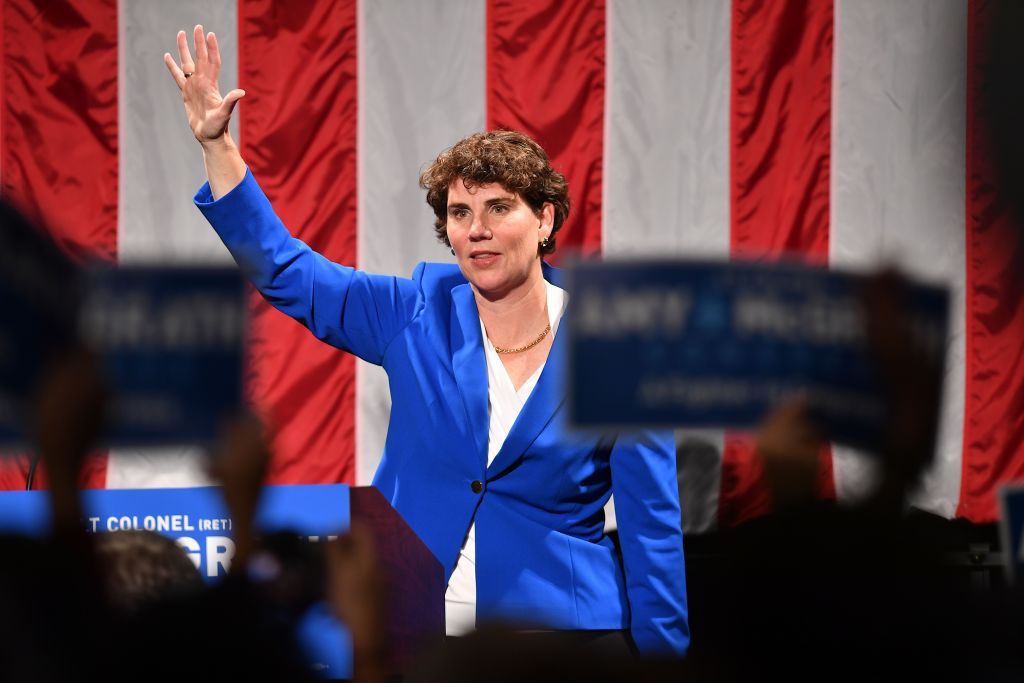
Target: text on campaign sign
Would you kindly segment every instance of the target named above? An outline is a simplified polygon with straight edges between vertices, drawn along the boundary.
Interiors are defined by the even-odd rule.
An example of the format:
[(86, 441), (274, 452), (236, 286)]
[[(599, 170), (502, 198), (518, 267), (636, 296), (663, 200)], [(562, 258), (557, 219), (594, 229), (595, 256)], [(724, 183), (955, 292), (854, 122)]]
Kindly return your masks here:
[(205, 444), (215, 440), (223, 418), (238, 408), (241, 402), (242, 360), (245, 331), (245, 296), (241, 277), (234, 269), (164, 268), (95, 269), (89, 273), (79, 328), (83, 340), (101, 354), (113, 395), (109, 429), (103, 441), (108, 445), (148, 445)]
[[(871, 354), (863, 295), (866, 277), (793, 264), (776, 264), (649, 261), (575, 264), (570, 270), (570, 403), (573, 422), (582, 427), (751, 427), (779, 400), (798, 391), (805, 396), (833, 439), (870, 448), (870, 430), (877, 428), (886, 413), (883, 394)], [(912, 340), (937, 373), (941, 371), (946, 343), (948, 304), (945, 289), (909, 284), (903, 293)]]

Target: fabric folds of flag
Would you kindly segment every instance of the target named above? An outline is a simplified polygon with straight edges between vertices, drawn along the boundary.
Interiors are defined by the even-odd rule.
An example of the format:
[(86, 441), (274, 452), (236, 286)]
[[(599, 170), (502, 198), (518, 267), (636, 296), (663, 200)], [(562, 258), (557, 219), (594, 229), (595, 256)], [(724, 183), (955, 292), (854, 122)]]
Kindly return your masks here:
[[(560, 248), (616, 256), (647, 254), (774, 259), (784, 255), (851, 269), (894, 263), (916, 276), (951, 286), (953, 314), (936, 459), (912, 502), (936, 514), (982, 522), (996, 518), (994, 491), (1001, 482), (1024, 476), (1022, 354), (1024, 319), (1014, 273), (1020, 252), (991, 157), (986, 94), (992, 74), (985, 46), (994, 6), (990, 0), (584, 0), (568, 3), (551, 0), (342, 0), (334, 3), (231, 0), (134, 3), (127, 0), (0, 0), (0, 194), (46, 224), (72, 256), (118, 261), (231, 262), (190, 202), (204, 175), (200, 153), (181, 116), (180, 99), (160, 60), (178, 32), (200, 22), (217, 34), (225, 56), (221, 86), (247, 90), (233, 125), (247, 162), (293, 232), (330, 258), (375, 272), (409, 274), (416, 262), (451, 258), (433, 238), (432, 217), (417, 186), (418, 168), (463, 136), (484, 128), (515, 127), (537, 138), (570, 182), (573, 213), (559, 238)], [(271, 480), (277, 483), (369, 482), (389, 428), (387, 382), (382, 371), (321, 344), (254, 295), (247, 394), (276, 430)], [(749, 438), (720, 430), (687, 431), (677, 436), (685, 528), (694, 533), (741, 522), (769, 508)], [(183, 486), (206, 483), (199, 455), (185, 448), (142, 452), (115, 451), (95, 463), (87, 484), (112, 487)], [(872, 461), (836, 445), (823, 455), (822, 494), (853, 499), (872, 486)], [(0, 469), (0, 487), (22, 488), (25, 463), (9, 458)]]

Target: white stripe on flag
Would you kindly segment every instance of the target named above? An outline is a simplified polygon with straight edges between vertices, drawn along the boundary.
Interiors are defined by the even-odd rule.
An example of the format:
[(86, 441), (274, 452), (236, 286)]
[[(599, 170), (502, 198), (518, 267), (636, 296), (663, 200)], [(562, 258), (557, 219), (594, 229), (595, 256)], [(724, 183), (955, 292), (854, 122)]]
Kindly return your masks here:
[[(432, 214), (418, 185), (419, 170), (442, 150), (485, 126), (485, 3), (481, 0), (427, 0), (411, 3), (394, 0), (378, 0), (359, 4), (359, 90), (358, 267), (369, 272), (408, 276), (417, 262), (446, 260), (451, 257), (434, 236)], [(357, 365), (356, 474), (357, 484), (370, 483), (383, 451), (391, 406), (386, 374), (379, 368), (359, 361)]]
[[(175, 34), (180, 28), (188, 32), (190, 45), (192, 26), (201, 21), (207, 31), (215, 31), (222, 50), (221, 88), (226, 91), (237, 86), (237, 17), (235, 0), (182, 0), (172, 3), (155, 1), (141, 2), (120, 0), (119, 23), (122, 72), (119, 107), (120, 151), (120, 200), (118, 250), (120, 262), (156, 261), (232, 263), (229, 253), (191, 201), (196, 189), (206, 180), (201, 150), (189, 129), (182, 108), (181, 97), (160, 57), (166, 51), (176, 57)], [(232, 122), (232, 134), (238, 141), (238, 116)]]
[[(960, 489), (964, 393), (965, 175), (966, 0), (837, 0), (834, 85), (830, 259), (834, 266), (873, 269), (884, 263), (897, 263), (915, 276), (952, 285), (951, 329), (940, 431), (935, 463), (912, 502), (923, 509), (951, 518), (955, 513)], [(838, 448), (835, 452), (836, 493), (841, 499), (858, 495), (868, 486), (866, 473), (856, 455)]]
[[(222, 50), (221, 86), (225, 91), (237, 85), (237, 13), (235, 0), (182, 0), (172, 3), (151, 0), (143, 2), (119, 0), (119, 90), (120, 204), (118, 234), (118, 256), (121, 263), (141, 262), (232, 263), (229, 254), (190, 200), (205, 177), (201, 152), (185, 121), (179, 92), (171, 80), (160, 57), (166, 51), (177, 57), (175, 38), (177, 30), (185, 30), (191, 38), (191, 27), (201, 22), (206, 30), (215, 32)], [(107, 488), (130, 488), (192, 486), (208, 484), (202, 456), (196, 449), (122, 449), (111, 451), (107, 474)], [(237, 115), (231, 132), (238, 141)]]
[[(730, 251), (729, 201), (729, 96), (731, 3), (697, 0), (613, 0), (609, 3), (607, 84), (602, 245), (605, 256), (652, 255), (706, 256), (727, 259)], [(684, 529), (689, 533), (713, 529), (717, 515), (723, 433), (718, 430), (677, 433)]]

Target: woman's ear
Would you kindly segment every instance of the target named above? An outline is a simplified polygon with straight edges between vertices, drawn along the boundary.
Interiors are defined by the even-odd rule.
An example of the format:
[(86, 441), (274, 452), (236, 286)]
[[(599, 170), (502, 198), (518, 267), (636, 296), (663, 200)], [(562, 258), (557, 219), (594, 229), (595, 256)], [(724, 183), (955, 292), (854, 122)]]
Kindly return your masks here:
[(554, 208), (552, 203), (546, 202), (542, 207), (539, 215), (540, 221), (538, 228), (539, 232), (538, 241), (543, 241), (550, 238), (554, 228)]

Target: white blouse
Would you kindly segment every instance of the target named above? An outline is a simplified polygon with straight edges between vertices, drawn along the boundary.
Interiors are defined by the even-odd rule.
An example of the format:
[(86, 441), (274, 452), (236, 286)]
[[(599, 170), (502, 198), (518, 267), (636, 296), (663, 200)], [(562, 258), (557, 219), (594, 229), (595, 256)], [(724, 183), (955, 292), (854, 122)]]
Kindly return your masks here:
[[(535, 386), (546, 364), (546, 360), (517, 391), (481, 322), (487, 368), (489, 412), (488, 465), (494, 460)], [(474, 630), (476, 623), (475, 522), (469, 528), (456, 566), (449, 581), (445, 597), (446, 634), (450, 636), (463, 635)], [(565, 291), (545, 281), (547, 296), (547, 306), (552, 337), (555, 334), (568, 298)]]

